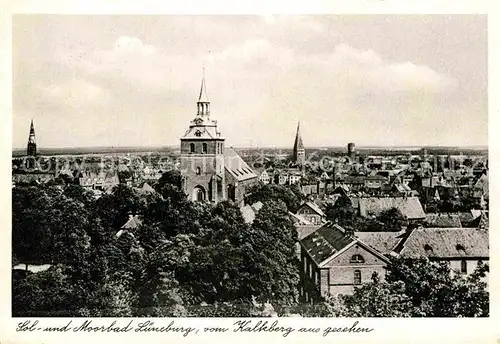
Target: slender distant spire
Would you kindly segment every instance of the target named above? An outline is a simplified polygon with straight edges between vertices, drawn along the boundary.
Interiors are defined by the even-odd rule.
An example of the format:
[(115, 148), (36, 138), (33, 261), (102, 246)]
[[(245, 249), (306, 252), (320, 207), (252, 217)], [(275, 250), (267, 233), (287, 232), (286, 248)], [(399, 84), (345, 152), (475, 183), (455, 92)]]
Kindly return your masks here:
[(294, 150), (299, 149), (304, 149), (304, 148), (300, 131), (300, 122), (299, 120), (297, 127), (296, 137), (295, 139)]
[(29, 136), (27, 147), (27, 155), (30, 156), (35, 156), (36, 154), (36, 148), (35, 131), (33, 121), (33, 119), (31, 119), (30, 131)]
[(305, 162), (305, 151), (300, 131), (300, 121), (299, 121), (297, 126), (297, 130), (293, 149), (293, 161), (299, 165), (303, 165)]
[(209, 102), (206, 90), (205, 77), (205, 70), (203, 67), (203, 75), (200, 90), (197, 106), (198, 111), (197, 114), (199, 116), (207, 116), (207, 118), (210, 114), (210, 102)]
[(209, 102), (206, 90), (205, 77), (205, 69), (203, 66), (203, 75), (200, 90), (198, 102), (206, 103), (210, 103)]

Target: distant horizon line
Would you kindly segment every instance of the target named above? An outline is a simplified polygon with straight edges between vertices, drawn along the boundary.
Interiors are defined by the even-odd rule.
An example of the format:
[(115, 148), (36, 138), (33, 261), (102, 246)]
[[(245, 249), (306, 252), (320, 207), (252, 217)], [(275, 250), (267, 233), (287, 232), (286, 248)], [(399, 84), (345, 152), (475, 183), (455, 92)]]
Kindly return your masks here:
[[(37, 150), (41, 150), (46, 149), (50, 150), (55, 149), (101, 149), (105, 148), (118, 149), (148, 149), (155, 148), (153, 149), (170, 148), (179, 148), (178, 145), (159, 145), (135, 146), (107, 145), (109, 146), (55, 146), (37, 147)], [(407, 149), (426, 148), (456, 148), (479, 149), (487, 149), (490, 145), (462, 145), (464, 146), (456, 145), (356, 145), (355, 149), (364, 148), (364, 149), (371, 148), (403, 148)], [(227, 147), (240, 148), (247, 148), (286, 149), (293, 149), (293, 146), (275, 146), (235, 145), (230, 145)], [(343, 148), (347, 149), (347, 144), (345, 145), (320, 145), (307, 147), (304, 149), (333, 148)], [(26, 150), (26, 147), (13, 147), (11, 151)]]

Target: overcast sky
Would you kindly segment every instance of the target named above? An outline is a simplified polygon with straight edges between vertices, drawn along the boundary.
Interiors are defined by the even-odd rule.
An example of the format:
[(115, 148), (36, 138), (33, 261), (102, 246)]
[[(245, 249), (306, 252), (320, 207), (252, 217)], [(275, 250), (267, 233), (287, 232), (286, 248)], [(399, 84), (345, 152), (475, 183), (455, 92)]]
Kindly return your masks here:
[(42, 147), (97, 146), (152, 146), (177, 145), (196, 112), (196, 103), (204, 65), (212, 118), (216, 119), (228, 145), (292, 147), (297, 123), (300, 119), (303, 139), (305, 146), (343, 146), (352, 141), (359, 145), (377, 146), (446, 145), (487, 145), (487, 16), (460, 15), (412, 16), (381, 15), (261, 16), (109, 16), (15, 15), (13, 19), (13, 147), (24, 147), (27, 143), (30, 119), (34, 118), (38, 145)]

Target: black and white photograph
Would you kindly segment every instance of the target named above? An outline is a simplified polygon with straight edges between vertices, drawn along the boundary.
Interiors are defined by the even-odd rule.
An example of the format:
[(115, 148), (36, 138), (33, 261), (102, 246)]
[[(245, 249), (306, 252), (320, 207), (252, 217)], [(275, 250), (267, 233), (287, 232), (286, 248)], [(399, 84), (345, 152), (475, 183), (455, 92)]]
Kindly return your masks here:
[(290, 14), (275, 15), (99, 14), (19, 14), (12, 15), (12, 32), (11, 287), (11, 317), (16, 318), (418, 318), (490, 318), (490, 274), (488, 104), (488, 16), (484, 14)]

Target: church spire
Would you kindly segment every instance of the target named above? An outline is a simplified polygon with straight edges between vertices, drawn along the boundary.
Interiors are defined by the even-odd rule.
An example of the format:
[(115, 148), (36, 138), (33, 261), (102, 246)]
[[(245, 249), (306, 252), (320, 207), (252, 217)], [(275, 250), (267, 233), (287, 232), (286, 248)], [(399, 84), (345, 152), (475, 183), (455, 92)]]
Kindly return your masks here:
[(210, 102), (209, 102), (206, 90), (205, 75), (205, 70), (203, 67), (203, 75), (200, 90), (199, 96), (197, 104), (198, 113), (196, 114), (199, 116), (207, 116), (207, 118), (210, 114)]
[(203, 74), (199, 97), (198, 102), (209, 103), (208, 97), (206, 92), (205, 77), (205, 68), (203, 68)]
[(27, 155), (30, 156), (35, 156), (36, 154), (36, 148), (35, 131), (33, 121), (33, 119), (31, 119), (30, 131), (29, 136), (27, 147)]
[(294, 146), (294, 150), (300, 149), (304, 149), (304, 148), (300, 131), (300, 122), (299, 120), (297, 127), (295, 142)]
[(297, 130), (293, 149), (293, 161), (297, 164), (301, 166), (305, 163), (305, 151), (300, 131), (300, 121), (299, 121), (297, 126)]

